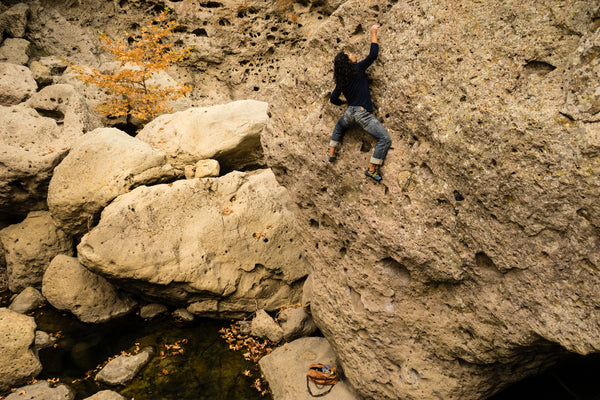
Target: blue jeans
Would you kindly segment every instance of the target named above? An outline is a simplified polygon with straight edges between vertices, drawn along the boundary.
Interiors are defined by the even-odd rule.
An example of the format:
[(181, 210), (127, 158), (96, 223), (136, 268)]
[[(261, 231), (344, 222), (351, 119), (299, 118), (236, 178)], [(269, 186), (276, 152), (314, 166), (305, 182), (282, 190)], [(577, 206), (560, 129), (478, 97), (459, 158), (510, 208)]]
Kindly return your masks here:
[(331, 137), (330, 146), (337, 148), (340, 144), (347, 129), (356, 124), (363, 129), (377, 140), (376, 146), (369, 162), (381, 166), (391, 144), (391, 138), (381, 123), (370, 113), (359, 106), (349, 106), (344, 115), (340, 118), (335, 126)]

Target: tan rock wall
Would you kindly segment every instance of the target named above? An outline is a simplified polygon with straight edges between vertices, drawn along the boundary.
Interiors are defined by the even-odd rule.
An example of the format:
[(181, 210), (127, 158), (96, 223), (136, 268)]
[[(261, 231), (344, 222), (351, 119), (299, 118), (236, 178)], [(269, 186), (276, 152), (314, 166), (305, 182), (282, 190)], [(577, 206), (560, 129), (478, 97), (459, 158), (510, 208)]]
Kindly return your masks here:
[[(585, 354), (599, 350), (596, 313), (599, 256), (598, 189), (597, 127), (590, 115), (593, 110), (593, 80), (600, 76), (591, 55), (596, 33), (597, 4), (574, 1), (548, 6), (541, 2), (436, 2), (347, 1), (317, 29), (302, 57), (303, 63), (290, 70), (288, 87), (282, 86), (278, 102), (274, 102), (271, 135), (264, 142), (268, 159), (284, 185), (290, 189), (301, 209), (299, 216), (313, 267), (313, 315), (335, 349), (353, 386), (367, 398), (429, 399), (433, 398), (480, 399), (546, 364), (564, 350)], [(390, 132), (393, 143), (382, 171), (384, 178), (382, 186), (365, 180), (363, 173), (375, 142), (359, 130), (348, 132), (335, 165), (326, 162), (325, 151), (332, 128), (344, 110), (327, 103), (332, 84), (332, 60), (337, 51), (347, 49), (364, 58), (368, 51), (368, 26), (380, 22), (380, 57), (369, 70), (376, 115)]]

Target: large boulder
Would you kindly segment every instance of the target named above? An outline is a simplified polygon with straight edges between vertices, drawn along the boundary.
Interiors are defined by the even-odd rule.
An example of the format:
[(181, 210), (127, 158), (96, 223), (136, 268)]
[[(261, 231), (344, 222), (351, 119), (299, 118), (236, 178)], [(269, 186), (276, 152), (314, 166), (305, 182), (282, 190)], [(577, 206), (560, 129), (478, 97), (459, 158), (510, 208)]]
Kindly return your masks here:
[(267, 310), (273, 310), (288, 304), (297, 303), (301, 295), (301, 280), (307, 273), (302, 253), (295, 243), (296, 231), (292, 205), (288, 192), (278, 184), (270, 170), (261, 170), (250, 173), (234, 172), (220, 178), (181, 180), (173, 183), (139, 188), (120, 196), (103, 210), (99, 224), (83, 237), (78, 249), (79, 260), (90, 270), (140, 290), (146, 294), (181, 302), (197, 302), (191, 311), (203, 315), (237, 315), (253, 312), (257, 305)]
[(48, 211), (33, 211), (20, 223), (12, 225), (0, 231), (0, 240), (4, 248), (7, 267), (9, 289), (13, 292), (18, 292), (30, 286), (41, 287), (42, 278), (46, 269), (54, 257), (59, 254), (71, 255), (73, 251), (72, 238), (56, 227)]
[(10, 63), (0, 62), (0, 106), (8, 106), (18, 104), (30, 97), (37, 91), (37, 84), (30, 70), (26, 66)]
[[(597, 54), (598, 46), (600, 46), (600, 30), (584, 36), (573, 60), (562, 75), (564, 92), (564, 105), (561, 112), (570, 118), (579, 121), (587, 123), (593, 123), (593, 129), (596, 133), (600, 130), (597, 123), (600, 122), (600, 91), (597, 86), (598, 78), (600, 75), (600, 64), (594, 60)], [(600, 147), (596, 141), (595, 150), (597, 153)]]
[(49, 303), (57, 309), (70, 311), (83, 322), (90, 323), (100, 323), (126, 315), (134, 309), (136, 302), (129, 296), (120, 292), (104, 278), (90, 271), (80, 264), (76, 258), (59, 255), (52, 260), (43, 278), (42, 293)]
[(0, 308), (0, 391), (4, 391), (10, 387), (21, 384), (40, 373), (43, 368), (37, 356), (32, 349), (35, 337), (36, 324), (33, 318), (11, 311), (6, 308)]
[[(322, 337), (306, 337), (294, 341), (277, 348), (270, 354), (262, 358), (259, 362), (260, 368), (269, 384), (274, 400), (309, 400), (314, 398), (308, 393), (306, 377), (310, 364), (321, 364), (339, 367), (335, 354), (327, 340)], [(335, 400), (356, 400), (361, 399), (348, 386), (344, 380), (340, 379), (325, 398)], [(330, 386), (318, 387), (311, 383), (311, 390), (314, 395), (325, 392)]]
[(148, 143), (154, 148), (167, 154), (174, 165), (182, 166), (195, 163), (204, 159), (216, 159), (224, 170), (241, 169), (247, 165), (263, 164), (262, 149), (260, 143), (260, 138), (269, 117), (267, 113), (268, 103), (251, 100), (244, 100), (216, 106), (190, 109), (172, 114), (162, 115), (149, 123), (138, 133), (137, 138)]
[(47, 208), (46, 201), (47, 187), (54, 168), (66, 155), (70, 146), (69, 139), (63, 137), (61, 129), (53, 119), (40, 116), (35, 110), (20, 105), (11, 107), (0, 107), (0, 221), (23, 217), (31, 210), (42, 210)]
[(73, 146), (68, 156), (56, 167), (48, 189), (48, 206), (57, 225), (67, 232), (74, 234), (85, 233), (92, 227), (103, 208), (119, 195), (125, 193), (138, 186), (176, 178), (179, 173), (166, 163), (166, 157), (163, 153), (153, 150), (148, 144), (138, 140), (115, 128), (100, 128), (83, 136)]
[[(283, 86), (272, 106), (271, 135), (263, 135), (264, 152), (279, 181), (290, 190), (299, 206), (298, 218), (312, 271), (311, 315), (332, 345), (349, 381), (365, 399), (485, 399), (508, 384), (549, 366), (566, 353), (588, 354), (600, 352), (599, 320), (600, 249), (600, 115), (597, 2), (572, 0), (564, 2), (515, 1), (457, 2), (449, 0), (380, 1), (378, 14), (364, 0), (345, 1), (310, 37), (300, 65), (285, 72), (294, 86)], [(338, 51), (348, 50), (364, 58), (369, 48), (368, 26), (376, 20), (381, 24), (379, 58), (368, 70), (376, 114), (390, 133), (393, 143), (382, 170), (382, 185), (368, 181), (363, 175), (375, 142), (362, 130), (348, 131), (335, 164), (328, 163), (324, 152), (333, 127), (345, 109), (326, 104), (332, 84), (332, 61)]]

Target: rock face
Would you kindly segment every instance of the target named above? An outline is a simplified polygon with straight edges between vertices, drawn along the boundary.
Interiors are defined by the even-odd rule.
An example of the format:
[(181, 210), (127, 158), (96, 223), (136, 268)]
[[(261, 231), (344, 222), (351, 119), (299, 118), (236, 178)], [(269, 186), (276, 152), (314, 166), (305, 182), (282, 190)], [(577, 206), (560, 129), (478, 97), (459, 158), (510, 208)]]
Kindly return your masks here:
[(147, 144), (134, 138), (115, 128), (100, 128), (84, 136), (75, 144), (66, 158), (56, 167), (48, 189), (48, 206), (56, 223), (65, 231), (74, 234), (81, 234), (91, 229), (102, 209), (117, 196), (126, 192), (137, 186), (174, 178), (178, 175), (170, 165), (166, 164), (166, 158), (164, 154), (154, 150)]
[[(35, 94), (27, 101), (27, 105), (37, 111), (40, 115), (52, 118), (62, 126), (63, 135), (76, 137), (100, 127), (100, 120), (94, 111), (90, 109), (82, 95), (72, 86), (67, 84), (56, 84), (44, 88)], [(49, 68), (45, 67), (40, 63), (38, 63), (40, 68), (46, 68), (48, 74), (51, 72)]]
[[(566, 351), (584, 354), (600, 351), (598, 293), (600, 258), (600, 179), (597, 86), (600, 74), (596, 56), (598, 3), (571, 1), (546, 7), (543, 1), (466, 3), (421, 0), (412, 2), (381, 1), (377, 2), (347, 1), (314, 33), (301, 65), (288, 73), (295, 85), (283, 89), (272, 109), (274, 127), (262, 138), (268, 163), (299, 204), (299, 219), (306, 245), (312, 267), (312, 315), (335, 350), (351, 384), (368, 399), (479, 399), (488, 397), (508, 383), (540, 370)], [(372, 151), (374, 141), (358, 129), (347, 134), (336, 164), (326, 163), (324, 153), (332, 128), (344, 109), (326, 104), (332, 88), (332, 60), (338, 50), (349, 50), (364, 58), (369, 48), (368, 27), (374, 22), (381, 23), (379, 59), (369, 69), (375, 113), (390, 132), (393, 143), (382, 171), (384, 183), (376, 186), (362, 175)]]
[(5, 253), (5, 251), (2, 245), (1, 240), (0, 242), (0, 290), (7, 289), (8, 287), (8, 280), (6, 268)]
[(201, 108), (193, 108), (172, 114), (168, 114), (160, 116), (145, 126), (136, 138), (148, 143), (154, 148), (167, 154), (174, 165), (181, 166), (188, 164), (194, 164), (200, 160), (209, 159), (216, 159), (225, 170), (241, 169), (249, 165), (262, 164), (262, 149), (260, 145), (260, 136), (264, 129), (268, 118), (267, 111), (268, 103), (250, 100), (244, 100), (217, 106)]
[[(88, 33), (80, 26), (71, 22), (73, 20), (71, 7), (77, 4), (71, 2), (63, 4), (66, 8), (64, 14), (52, 7), (47, 7), (36, 2), (29, 2), (29, 16), (25, 38), (36, 44), (38, 48), (43, 49), (45, 53), (65, 59), (74, 62), (81, 62), (89, 65), (93, 65), (99, 61), (94, 54), (96, 47), (94, 43), (98, 30), (92, 33)], [(97, 15), (92, 11), (86, 10), (87, 18), (91, 15)]]
[(45, 270), (56, 255), (61, 254), (71, 255), (73, 251), (72, 239), (62, 231), (57, 229), (48, 211), (32, 211), (22, 223), (12, 225), (0, 231), (0, 240), (4, 246), (7, 268), (9, 289), (13, 292), (19, 292), (29, 286), (40, 287)]
[(20, 65), (26, 65), (29, 60), (30, 49), (31, 43), (24, 39), (12, 38), (4, 41), (0, 47), (0, 62), (3, 62)]
[(30, 11), (28, 5), (24, 3), (18, 3), (11, 7), (7, 10), (0, 14), (0, 32), (5, 33), (14, 38), (20, 38), (24, 36), (26, 31), (26, 28)]
[(298, 302), (302, 279), (306, 274), (306, 267), (299, 250), (293, 242), (296, 235), (293, 208), (286, 190), (279, 186), (270, 169), (249, 173), (233, 172), (221, 178), (183, 180), (151, 187), (140, 187), (115, 199), (103, 212), (98, 226), (83, 237), (78, 249), (79, 260), (89, 269), (112, 279), (117, 279), (147, 295), (161, 296), (177, 302), (199, 303), (192, 309), (203, 315), (237, 315), (254, 311), (257, 304), (268, 310)]
[(108, 282), (104, 278), (93, 273), (81, 265), (76, 258), (65, 256), (57, 256), (51, 263), (46, 272), (43, 279), (42, 292), (50, 304), (57, 309), (70, 311), (83, 322), (94, 323), (101, 323), (130, 313), (137, 304), (128, 296), (121, 294)]
[[(487, 397), (509, 383), (539, 370), (567, 350), (583, 354), (600, 350), (598, 327), (599, 206), (600, 146), (597, 2), (576, 0), (551, 3), (540, 0), (524, 2), (492, 0), (483, 2), (372, 0), (278, 1), (169, 2), (182, 26), (178, 34), (183, 44), (195, 46), (191, 58), (170, 72), (179, 81), (194, 84), (193, 100), (200, 106), (251, 97), (271, 103), (271, 117), (261, 139), (266, 161), (296, 203), (301, 236), (313, 273), (310, 279), (312, 315), (333, 346), (351, 384), (368, 399), (478, 399)], [(3, 13), (0, 21), (6, 37), (23, 37), (47, 53), (96, 66), (106, 61), (95, 49), (93, 32), (104, 30), (114, 37), (141, 20), (139, 2), (125, 2), (118, 19), (112, 2), (53, 2), (58, 9), (46, 9), (35, 1), (15, 12), (19, 23), (7, 24)], [(394, 144), (383, 167), (383, 185), (366, 181), (363, 175), (374, 141), (358, 129), (348, 132), (336, 164), (327, 163), (323, 154), (333, 127), (343, 110), (327, 103), (332, 86), (332, 59), (339, 50), (353, 51), (360, 58), (368, 53), (368, 25), (380, 22), (381, 56), (369, 70), (376, 115), (389, 130)], [(193, 300), (188, 278), (197, 271), (189, 265), (181, 273), (138, 290), (167, 291), (172, 298)], [(5, 193), (21, 198), (9, 205), (13, 214), (36, 181), (10, 178), (0, 169), (0, 210), (8, 210)], [(188, 306), (193, 312), (216, 313), (227, 307), (222, 295), (209, 295)], [(145, 279), (157, 271), (156, 265), (137, 268), (125, 262), (121, 268)], [(194, 164), (199, 158), (185, 154), (186, 164)], [(163, 253), (179, 255), (179, 247), (171, 247)], [(161, 223), (148, 220), (149, 232)], [(223, 259), (222, 250), (209, 256)], [(18, 152), (18, 146), (1, 155)]]
[(9, 310), (5, 308), (0, 308), (0, 391), (3, 391), (14, 385), (18, 385), (35, 376), (41, 372), (42, 366), (37, 356), (31, 349), (34, 341), (36, 325), (33, 318)]
[[(326, 339), (319, 337), (306, 337), (286, 344), (276, 349), (270, 354), (262, 358), (259, 363), (260, 367), (266, 378), (272, 391), (274, 399), (281, 400), (307, 400), (315, 398), (308, 393), (306, 385), (306, 375), (310, 364), (320, 363), (326, 365), (337, 365), (335, 354)], [(359, 400), (358, 396), (351, 391), (344, 381), (340, 380), (325, 398), (336, 400)], [(315, 395), (328, 390), (328, 386), (320, 389), (313, 385), (311, 389)]]

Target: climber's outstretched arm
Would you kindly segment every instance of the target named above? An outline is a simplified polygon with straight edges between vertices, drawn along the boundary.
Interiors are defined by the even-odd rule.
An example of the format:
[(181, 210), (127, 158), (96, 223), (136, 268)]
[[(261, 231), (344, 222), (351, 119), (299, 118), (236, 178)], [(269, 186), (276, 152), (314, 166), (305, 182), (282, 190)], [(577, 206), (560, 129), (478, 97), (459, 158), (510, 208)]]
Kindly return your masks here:
[(377, 32), (380, 26), (376, 24), (371, 27), (371, 43), (378, 43), (377, 34)]

